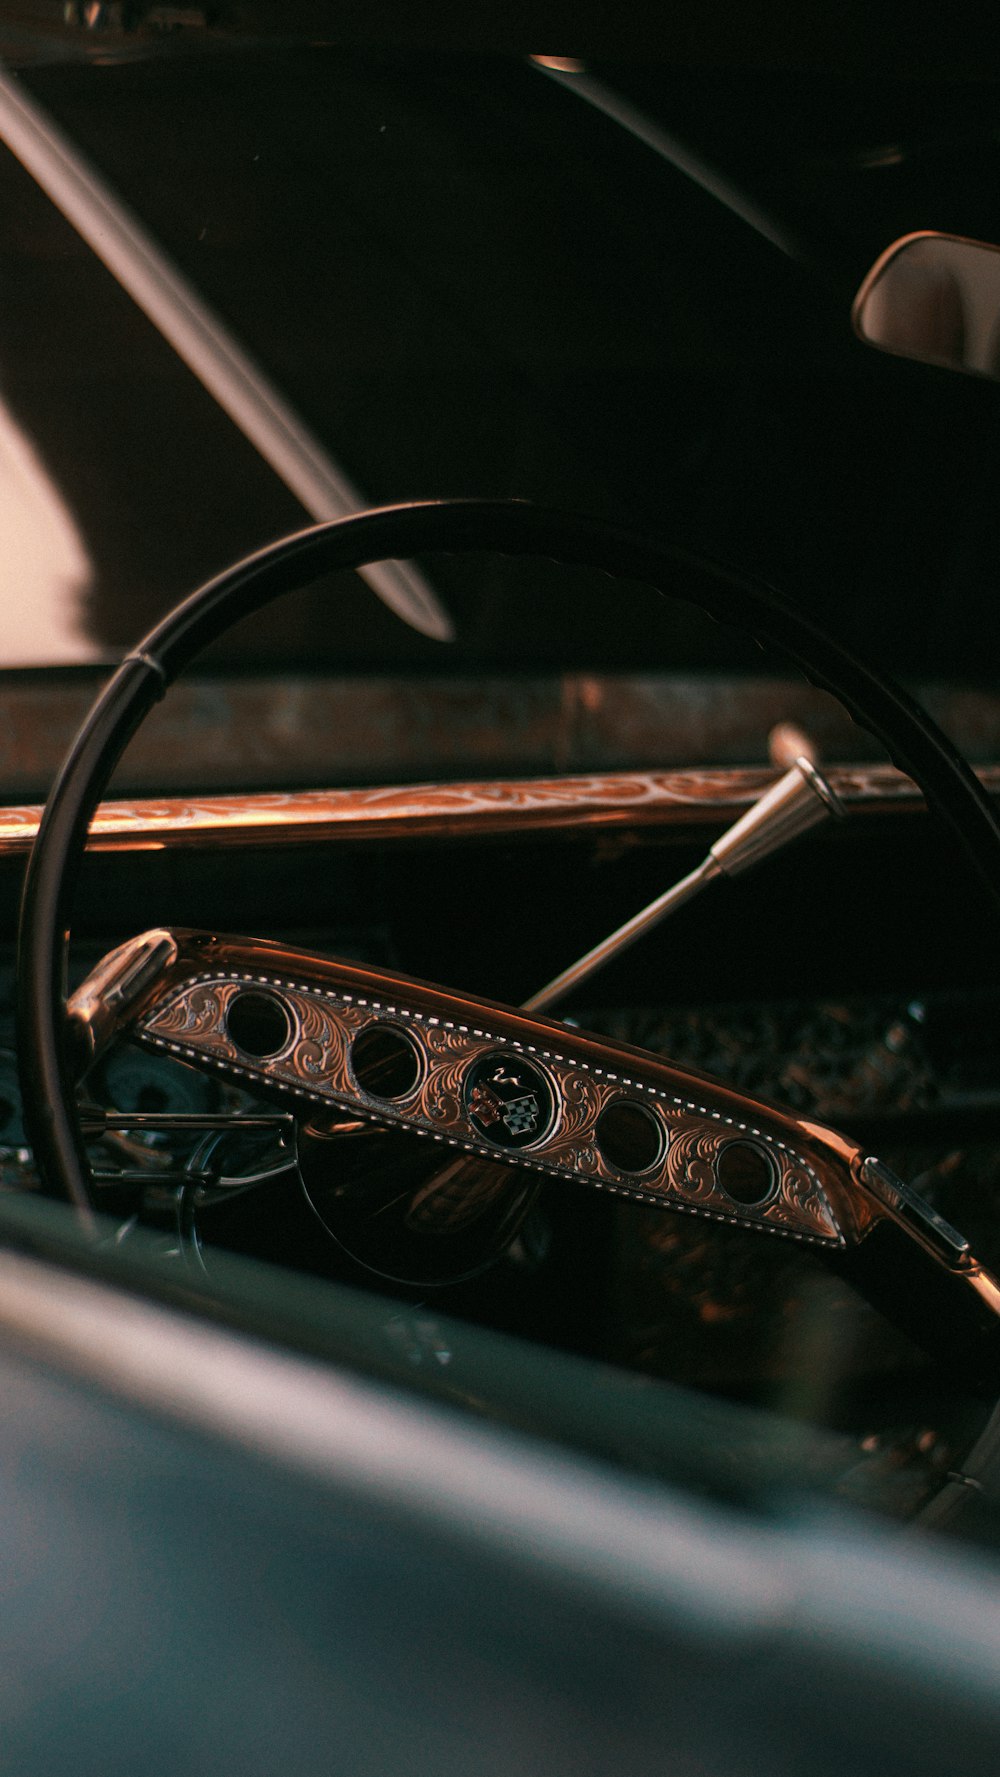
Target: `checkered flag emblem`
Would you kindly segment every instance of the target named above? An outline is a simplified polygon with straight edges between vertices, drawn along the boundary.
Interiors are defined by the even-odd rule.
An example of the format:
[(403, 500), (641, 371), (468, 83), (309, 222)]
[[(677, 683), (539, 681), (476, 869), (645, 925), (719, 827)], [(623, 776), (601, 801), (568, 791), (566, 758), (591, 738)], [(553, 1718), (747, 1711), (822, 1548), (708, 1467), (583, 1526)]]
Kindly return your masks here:
[(503, 1121), (512, 1135), (521, 1135), (533, 1132), (538, 1122), (539, 1108), (537, 1099), (532, 1093), (509, 1101), (503, 1106)]

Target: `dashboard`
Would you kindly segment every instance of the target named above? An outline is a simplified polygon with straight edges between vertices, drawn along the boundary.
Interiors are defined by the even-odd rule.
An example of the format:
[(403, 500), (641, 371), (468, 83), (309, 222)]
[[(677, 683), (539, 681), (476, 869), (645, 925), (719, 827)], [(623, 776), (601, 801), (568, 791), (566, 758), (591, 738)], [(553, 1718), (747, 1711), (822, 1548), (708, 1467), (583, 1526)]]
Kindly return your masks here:
[[(910, 1343), (804, 1247), (681, 1216), (527, 1170), (520, 1222), (492, 1267), (400, 1277), (358, 1237), (300, 1166), (287, 1108), (246, 1069), (195, 1069), (167, 1048), (118, 1044), (87, 1075), (84, 1106), (97, 1199), (121, 1246), (151, 1238), (178, 1275), (208, 1279), (231, 1251), (380, 1296), (389, 1310), (417, 1316), (433, 1350), (439, 1315), (605, 1361), (626, 1374), (694, 1386), (724, 1399), (762, 1404), (844, 1435), (849, 1448), (837, 1486), (901, 1518), (925, 1507), (960, 1462), (982, 1412), (932, 1376)], [(989, 1264), (1000, 1264), (995, 1137), (1000, 1114), (997, 995), (983, 985), (973, 930), (946, 917), (953, 886), (925, 824), (884, 796), (876, 812), (816, 841), (682, 917), (615, 964), (568, 1008), (571, 1026), (643, 1048), (863, 1140), (972, 1240)], [(227, 932), (265, 932), (287, 946), (517, 1000), (582, 946), (595, 923), (609, 926), (691, 862), (702, 846), (700, 818), (579, 824), (531, 831), (522, 818), (400, 842), (322, 827), (278, 841), (261, 829), (168, 836), (169, 810), (160, 806), (155, 843), (131, 806), (109, 848), (89, 856), (78, 894), (74, 984), (117, 943), (159, 920)], [(0, 1183), (7, 1194), (35, 1189), (19, 1118), (12, 944), (0, 973)], [(369, 1126), (341, 1151), (355, 1191), (371, 1178), (401, 1178), (425, 1147), (408, 1130)], [(929, 884), (927, 897), (880, 912), (870, 886), (890, 869)], [(19, 858), (8, 852), (4, 878), (13, 904)], [(586, 881), (586, 909), (572, 886)]]

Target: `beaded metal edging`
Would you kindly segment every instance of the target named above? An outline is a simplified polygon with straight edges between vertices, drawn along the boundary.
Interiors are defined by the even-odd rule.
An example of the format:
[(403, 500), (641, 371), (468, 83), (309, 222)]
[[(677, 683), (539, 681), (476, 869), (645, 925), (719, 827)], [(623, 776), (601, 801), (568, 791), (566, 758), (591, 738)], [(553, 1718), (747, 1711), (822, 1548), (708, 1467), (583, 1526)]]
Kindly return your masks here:
[[(265, 1079), (269, 1088), (326, 1107), (333, 1102), (372, 1121), (406, 1129), (414, 1135), (490, 1160), (502, 1159), (558, 1179), (570, 1178), (629, 1200), (828, 1249), (845, 1246), (843, 1235), (811, 1234), (776, 1222), (699, 1205), (638, 1185), (592, 1175), (520, 1148), (515, 1162), (491, 1144), (423, 1127), (393, 1114), (392, 1107), (355, 1085), (360, 1102), (267, 1075), (263, 1059), (259, 1067), (249, 1066), (158, 1034), (147, 1027), (148, 1018), (161, 1016), (193, 988), (226, 983), (298, 993), (333, 1006), (350, 1007), (429, 1029), (437, 1028), (593, 1076), (755, 1140), (784, 1155), (806, 1174), (833, 1222), (826, 1194), (816, 1171), (794, 1148), (764, 1130), (636, 1079), (550, 1049), (386, 1001), (321, 987), (277, 975), (239, 970), (213, 970), (189, 976), (137, 1026), (137, 1036), (151, 1047), (250, 1081)], [(302, 1033), (293, 1006), (289, 1010), (292, 1027), (288, 1041), (265, 1061), (279, 1061), (293, 1050)], [(668, 1149), (676, 1137), (669, 1127), (666, 1132)]]

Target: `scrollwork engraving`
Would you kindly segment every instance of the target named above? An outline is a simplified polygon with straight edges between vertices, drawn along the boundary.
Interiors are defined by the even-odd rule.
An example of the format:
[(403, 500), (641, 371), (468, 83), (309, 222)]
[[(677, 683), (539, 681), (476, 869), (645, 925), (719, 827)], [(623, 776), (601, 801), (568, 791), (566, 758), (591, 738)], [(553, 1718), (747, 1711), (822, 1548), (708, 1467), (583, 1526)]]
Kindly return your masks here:
[[(415, 989), (409, 1005), (360, 1000), (334, 989), (235, 972), (231, 975), (189, 980), (146, 1014), (136, 1032), (142, 1040), (297, 1094), (312, 1105), (319, 1102), (432, 1136), (456, 1146), (558, 1176), (574, 1177), (641, 1200), (821, 1243), (840, 1243), (841, 1233), (814, 1165), (762, 1127), (747, 1131), (734, 1118), (712, 1111), (707, 1082), (705, 1105), (687, 1104), (645, 1079), (638, 1059), (629, 1080), (573, 1055), (573, 1039), (567, 1031), (563, 1054), (523, 1045), (502, 1036), (426, 1015)], [(548, 1082), (555, 1111), (540, 1138), (505, 1156), (469, 1116), (466, 1084), (479, 1059), (494, 1052), (517, 1065), (519, 1053)], [(404, 1025), (423, 1063), (418, 1084), (398, 1103), (376, 1100), (356, 1083), (350, 1068), (351, 1043), (360, 1030), (385, 1021)], [(664, 1131), (663, 1155), (653, 1170), (635, 1176), (616, 1168), (605, 1157), (594, 1131), (604, 1108), (620, 1098), (642, 1103)], [(279, 994), (293, 1022), (294, 1038), (284, 1053), (258, 1061), (241, 1054), (226, 1032), (226, 1013), (233, 996), (250, 984)], [(765, 1201), (750, 1206), (733, 1202), (717, 1181), (719, 1150), (742, 1130), (767, 1149), (775, 1169), (775, 1187)]]

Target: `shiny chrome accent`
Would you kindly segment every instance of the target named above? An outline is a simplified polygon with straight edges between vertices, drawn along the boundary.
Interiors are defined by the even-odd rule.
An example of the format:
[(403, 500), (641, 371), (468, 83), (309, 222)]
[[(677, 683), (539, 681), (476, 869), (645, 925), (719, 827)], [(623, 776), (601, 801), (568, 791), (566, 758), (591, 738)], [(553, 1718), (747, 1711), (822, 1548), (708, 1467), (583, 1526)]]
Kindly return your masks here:
[(89, 1106), (81, 1115), (81, 1129), (89, 1140), (110, 1132), (131, 1131), (147, 1133), (202, 1132), (260, 1130), (274, 1129), (291, 1134), (297, 1121), (292, 1114), (275, 1111), (260, 1115), (239, 1113), (126, 1112)]
[[(334, 520), (364, 509), (371, 503), (355, 488), (297, 412), (132, 213), (20, 83), (10, 79), (0, 67), (0, 138), (252, 445), (315, 521)], [(388, 561), (359, 568), (359, 575), (395, 614), (419, 631), (443, 642), (453, 639), (453, 627), (431, 586), (413, 563)]]
[(165, 969), (177, 959), (177, 946), (172, 934), (164, 929), (153, 929), (125, 942), (105, 956), (70, 997), (67, 1004), (67, 1016), (85, 1066), (92, 1064), (125, 1020), (136, 1014)]
[(803, 754), (711, 847), (707, 858), (693, 871), (647, 905), (523, 1003), (526, 1011), (548, 1010), (680, 906), (690, 900), (720, 874), (732, 877), (754, 866), (832, 814), (843, 815), (843, 807), (837, 795), (810, 758)]
[(862, 1181), (895, 1218), (938, 1258), (952, 1269), (965, 1269), (972, 1263), (970, 1243), (922, 1198), (874, 1157), (867, 1157), (861, 1169)]
[(711, 846), (709, 856), (721, 872), (731, 877), (753, 867), (831, 815), (842, 816), (844, 809), (832, 786), (807, 756), (801, 755), (740, 819)]
[(1000, 1282), (973, 1254), (966, 1239), (928, 1204), (877, 1160), (868, 1157), (850, 1163), (860, 1189), (877, 1208), (876, 1215), (847, 1258), (848, 1267), (864, 1287), (875, 1288), (874, 1300), (928, 1350), (956, 1364), (963, 1385), (995, 1397), (1000, 1358)]
[(526, 1011), (543, 1011), (552, 1009), (578, 985), (589, 978), (648, 931), (652, 929), (671, 913), (691, 899), (720, 874), (720, 867), (711, 855), (695, 869), (650, 903), (522, 1003)]

